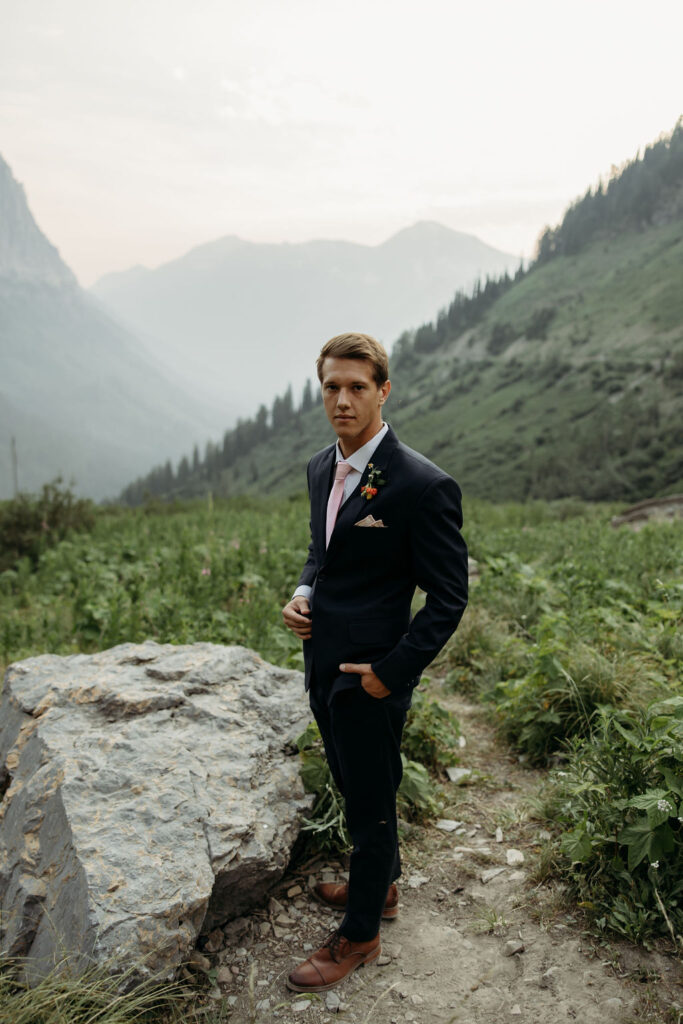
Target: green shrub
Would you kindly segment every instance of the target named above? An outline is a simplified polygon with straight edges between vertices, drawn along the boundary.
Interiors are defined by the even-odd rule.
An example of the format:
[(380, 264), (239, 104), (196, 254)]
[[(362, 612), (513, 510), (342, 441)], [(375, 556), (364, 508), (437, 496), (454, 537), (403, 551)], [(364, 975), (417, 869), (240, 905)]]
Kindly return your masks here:
[(11, 568), (23, 557), (28, 557), (34, 568), (42, 552), (63, 539), (69, 531), (91, 531), (95, 522), (94, 504), (90, 500), (76, 498), (69, 488), (61, 486), (61, 478), (43, 486), (39, 496), (20, 494), (12, 500), (0, 503), (0, 571)]
[[(456, 632), (447, 645), (439, 661), (445, 672), (445, 685), (447, 690), (470, 695), (486, 695), (502, 679), (514, 678), (524, 673), (528, 660), (526, 645), (522, 638), (513, 634), (505, 621), (493, 617), (483, 604), (472, 603), (468, 606)], [(474, 602), (477, 596), (475, 591)]]
[(643, 711), (601, 711), (595, 719), (593, 735), (587, 740), (574, 739), (569, 746), (567, 771), (557, 772), (553, 802), (554, 816), (564, 829), (559, 845), (563, 858), (561, 868), (582, 905), (593, 913), (599, 926), (613, 930), (635, 941), (646, 941), (654, 935), (669, 935), (679, 948), (683, 945), (683, 697), (675, 696), (653, 704)]
[(533, 649), (530, 668), (527, 676), (499, 683), (495, 690), (496, 710), (502, 733), (513, 746), (527, 754), (532, 763), (543, 763), (562, 746), (567, 738), (577, 735), (583, 737), (591, 732), (593, 718), (597, 710), (604, 705), (617, 705), (625, 702), (628, 692), (619, 674), (617, 661), (606, 656), (570, 633), (557, 617), (548, 617), (540, 631), (540, 639)]
[(417, 689), (413, 694), (412, 706), (408, 714), (403, 734), (402, 748), (408, 758), (421, 763), (434, 772), (453, 764), (458, 760), (457, 750), (460, 727), (456, 716), (441, 705), (438, 701), (433, 700)]

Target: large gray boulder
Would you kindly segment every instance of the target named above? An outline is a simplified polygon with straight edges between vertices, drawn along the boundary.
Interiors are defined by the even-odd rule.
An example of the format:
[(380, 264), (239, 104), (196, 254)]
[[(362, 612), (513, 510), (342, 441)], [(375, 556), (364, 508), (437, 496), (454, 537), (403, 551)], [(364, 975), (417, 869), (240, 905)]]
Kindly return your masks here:
[(0, 707), (0, 951), (26, 958), (36, 975), (67, 959), (77, 964), (114, 957), (145, 962), (145, 972), (170, 976), (193, 949), (198, 935), (256, 905), (284, 871), (299, 830), (301, 812), (310, 807), (290, 745), (310, 718), (300, 673), (273, 667), (245, 648), (204, 643), (187, 646), (125, 644), (95, 655), (34, 657), (10, 666), (6, 674)]

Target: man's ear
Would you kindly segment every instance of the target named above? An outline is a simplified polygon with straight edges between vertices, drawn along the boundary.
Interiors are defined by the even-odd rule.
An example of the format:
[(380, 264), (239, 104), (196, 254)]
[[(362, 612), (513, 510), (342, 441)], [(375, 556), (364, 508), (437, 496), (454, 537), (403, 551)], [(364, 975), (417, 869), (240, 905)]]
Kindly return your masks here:
[(379, 403), (381, 406), (385, 402), (388, 397), (391, 390), (391, 384), (390, 380), (386, 380), (380, 387), (380, 396)]

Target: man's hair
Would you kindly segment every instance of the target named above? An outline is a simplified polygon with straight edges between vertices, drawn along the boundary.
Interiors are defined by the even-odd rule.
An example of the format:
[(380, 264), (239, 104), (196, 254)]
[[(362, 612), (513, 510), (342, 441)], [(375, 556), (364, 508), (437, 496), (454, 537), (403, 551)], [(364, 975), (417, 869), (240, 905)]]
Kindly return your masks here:
[(367, 334), (356, 332), (350, 332), (335, 336), (325, 343), (322, 348), (316, 364), (318, 377), (322, 384), (323, 376), (323, 363), (327, 357), (368, 360), (372, 364), (374, 380), (378, 387), (387, 381), (389, 373), (388, 355), (382, 344), (373, 337)]

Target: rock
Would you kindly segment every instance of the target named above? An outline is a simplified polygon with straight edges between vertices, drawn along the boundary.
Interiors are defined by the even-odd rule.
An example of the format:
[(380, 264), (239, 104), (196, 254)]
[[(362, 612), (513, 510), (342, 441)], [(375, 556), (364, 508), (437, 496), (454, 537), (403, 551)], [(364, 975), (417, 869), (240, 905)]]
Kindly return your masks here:
[(303, 891), (301, 886), (297, 884), (291, 887), (287, 891), (287, 898), (294, 898), (300, 895)]
[(551, 967), (542, 974), (539, 984), (540, 988), (545, 989), (554, 989), (557, 981), (556, 975), (557, 971), (557, 967)]
[(377, 966), (385, 966), (389, 965), (392, 961), (392, 957), (385, 954), (381, 954), (376, 961)]
[(505, 871), (505, 867), (497, 867), (493, 868), (487, 869), (480, 874), (480, 879), (483, 884), (486, 884)]
[(511, 939), (506, 941), (503, 947), (503, 952), (505, 956), (512, 956), (519, 953), (523, 953), (525, 950), (525, 945), (520, 939)]
[(267, 997), (263, 999), (256, 1002), (256, 1009), (262, 1011), (266, 1011), (270, 1009), (270, 1001)]
[(467, 768), (461, 768), (452, 766), (445, 769), (449, 780), (455, 783), (460, 783), (467, 779), (472, 774), (472, 770)]
[(503, 833), (502, 828), (498, 827), (495, 832), (495, 840), (498, 844), (503, 842)]
[(415, 993), (410, 996), (410, 1001), (414, 1006), (419, 1006), (423, 1005), (424, 1001), (423, 997)]
[(430, 881), (430, 877), (419, 873), (415, 873), (407, 877), (407, 884), (409, 888), (418, 888), (426, 884)]
[(449, 819), (440, 819), (435, 823), (435, 827), (445, 832), (453, 832), (462, 825), (462, 822)]
[(226, 966), (222, 966), (217, 969), (216, 980), (219, 985), (231, 985), (233, 980), (233, 976), (231, 968)]
[(517, 870), (509, 873), (508, 880), (511, 882), (523, 882), (526, 878), (526, 872), (521, 870)]
[(524, 854), (519, 850), (510, 848), (506, 852), (506, 860), (508, 865), (515, 866), (524, 863)]
[(202, 954), (198, 950), (193, 950), (189, 958), (189, 963), (201, 970), (208, 973), (211, 968), (211, 963), (210, 959)]
[(332, 1012), (338, 1012), (341, 1001), (340, 996), (334, 991), (328, 991), (325, 996), (325, 1005), (328, 1010)]
[(519, 1004), (515, 1004), (511, 1007), (510, 1011), (510, 1015), (520, 1015), (523, 1013)]
[(299, 830), (300, 813), (312, 805), (300, 782), (298, 759), (285, 751), (310, 718), (300, 673), (270, 666), (247, 649), (205, 643), (178, 647), (151, 643), (125, 644), (95, 655), (39, 656), (15, 664), (7, 670), (0, 706), (0, 918), (0, 951), (27, 959), (28, 971), (39, 975), (58, 962), (76, 967), (124, 953), (127, 962), (146, 960), (141, 973), (170, 975), (188, 957), (199, 936), (261, 903), (269, 886), (283, 875)]
[(217, 953), (224, 947), (225, 941), (225, 937), (223, 931), (219, 928), (215, 928), (209, 935), (204, 945), (204, 949), (210, 953)]
[(227, 942), (233, 944), (248, 932), (250, 925), (249, 919), (244, 917), (239, 917), (227, 923), (223, 928), (223, 933)]
[(299, 1001), (293, 1002), (290, 1006), (291, 1010), (296, 1013), (302, 1012), (309, 1008), (312, 1004), (310, 1001), (307, 1000), (303, 1001)]

